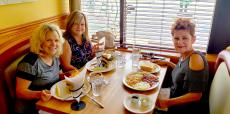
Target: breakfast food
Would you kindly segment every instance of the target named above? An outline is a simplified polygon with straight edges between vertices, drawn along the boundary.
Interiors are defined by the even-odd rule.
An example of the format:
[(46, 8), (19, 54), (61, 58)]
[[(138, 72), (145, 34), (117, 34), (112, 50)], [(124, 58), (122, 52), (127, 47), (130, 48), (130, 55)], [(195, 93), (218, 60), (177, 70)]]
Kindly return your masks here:
[(154, 75), (144, 75), (142, 79), (143, 82), (146, 82), (150, 84), (150, 86), (151, 86), (158, 82), (159, 80), (158, 81), (159, 78)]
[(137, 83), (141, 82), (143, 75), (141, 72), (135, 72), (137, 73), (132, 73), (126, 77), (126, 83), (131, 86), (135, 85)]
[(111, 61), (115, 60), (115, 58), (114, 51), (108, 50), (106, 50), (102, 55), (102, 57), (109, 61)]
[(134, 85), (132, 86), (136, 89), (145, 90), (149, 88), (150, 88), (150, 84), (148, 82), (144, 82), (140, 81), (142, 82), (137, 83)]
[(95, 66), (90, 70), (95, 71), (101, 71), (105, 69), (105, 67), (97, 66)]
[[(109, 67), (109, 62), (107, 60), (103, 59), (102, 59), (100, 63), (101, 64), (93, 63), (91, 64), (90, 69), (93, 71), (100, 71), (105, 69)], [(95, 60), (95, 62), (96, 62), (96, 61)]]
[(112, 54), (108, 53), (104, 53), (103, 52), (102, 57), (108, 60), (111, 60), (112, 58)]
[(152, 74), (145, 72), (133, 72), (135, 73), (130, 73), (126, 78), (126, 80), (125, 80), (128, 85), (135, 89), (140, 90), (146, 90), (150, 88), (154, 85), (158, 83), (158, 77), (153, 74)]
[(147, 72), (153, 72), (157, 70), (157, 65), (148, 61), (141, 61), (140, 64), (140, 69)]
[(102, 71), (106, 69), (111, 67), (114, 62), (115, 62), (114, 59), (115, 58), (113, 54), (113, 51), (105, 51), (101, 56), (97, 57), (97, 60), (92, 61), (91, 65), (90, 66), (90, 70), (93, 71)]
[(153, 67), (152, 66), (142, 65), (140, 67), (141, 70), (149, 72), (153, 71)]
[(102, 66), (106, 68), (109, 67), (110, 63), (110, 61), (106, 60), (108, 59), (102, 58), (101, 62)]
[(62, 83), (58, 84), (56, 86), (55, 92), (57, 97), (63, 98), (67, 98), (71, 93), (67, 87)]

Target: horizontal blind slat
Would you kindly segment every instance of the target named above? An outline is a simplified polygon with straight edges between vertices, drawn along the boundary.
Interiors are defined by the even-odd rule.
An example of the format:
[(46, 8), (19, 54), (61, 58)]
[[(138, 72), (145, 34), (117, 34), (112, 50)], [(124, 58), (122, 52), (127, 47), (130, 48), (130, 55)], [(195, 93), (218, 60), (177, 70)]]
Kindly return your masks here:
[[(124, 14), (126, 14), (124, 18), (125, 32), (120, 34), (124, 34), (126, 39), (125, 43), (131, 44), (135, 42), (143, 45), (144, 46), (153, 46), (162, 48), (167, 49), (173, 49), (173, 45), (171, 39), (171, 32), (170, 28), (174, 20), (179, 17), (183, 17), (192, 18), (196, 23), (196, 33), (197, 39), (195, 45), (194, 43), (194, 48), (200, 50), (206, 50), (207, 45), (211, 29), (211, 25), (212, 21), (215, 4), (216, 0), (192, 0), (188, 6), (185, 12), (181, 10), (185, 10), (180, 7), (180, 0), (126, 0), (125, 3), (126, 3), (125, 10)], [(119, 0), (105, 0), (107, 1), (101, 0), (82, 0), (81, 2), (83, 9), (83, 11), (87, 14), (89, 23), (89, 30), (91, 34), (95, 33), (96, 31), (103, 30), (113, 30), (114, 33), (118, 34), (120, 27), (119, 28), (120, 10), (120, 6)]]
[(134, 10), (127, 10), (130, 12), (126, 14), (126, 39), (132, 41), (128, 41), (126, 42), (134, 43), (134, 42), (138, 43), (147, 44), (151, 45), (153, 42), (158, 43), (162, 46), (166, 46), (172, 48), (173, 48), (173, 45), (169, 45), (171, 40), (170, 28), (175, 18), (182, 16), (193, 18), (196, 21), (197, 25), (196, 30), (197, 40), (195, 45), (194, 46), (195, 48), (204, 49), (206, 48), (208, 42), (207, 42), (209, 37), (212, 17), (215, 3), (215, 0), (213, 3), (199, 2), (191, 2), (187, 9), (187, 12), (180, 12), (180, 7), (179, 2), (180, 1), (176, 0), (173, 2), (168, 2), (171, 0), (160, 0), (162, 1), (157, 0), (153, 3), (146, 0), (147, 2), (144, 2), (145, 0), (140, 1), (142, 2), (137, 1), (135, 2), (127, 0), (127, 7), (136, 7), (132, 9)]

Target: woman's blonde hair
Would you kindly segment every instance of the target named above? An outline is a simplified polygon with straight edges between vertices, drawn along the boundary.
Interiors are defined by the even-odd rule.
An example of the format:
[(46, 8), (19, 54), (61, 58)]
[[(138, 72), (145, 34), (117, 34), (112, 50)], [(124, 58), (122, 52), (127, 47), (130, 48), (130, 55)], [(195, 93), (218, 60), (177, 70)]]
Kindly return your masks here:
[(64, 37), (67, 38), (71, 36), (71, 29), (72, 27), (75, 23), (80, 24), (81, 21), (84, 17), (85, 23), (85, 32), (83, 34), (86, 38), (87, 41), (89, 41), (88, 28), (88, 23), (86, 15), (82, 12), (77, 10), (72, 12), (71, 12), (66, 21), (66, 31), (64, 33)]
[(34, 33), (31, 39), (30, 40), (30, 46), (31, 44), (30, 51), (32, 52), (39, 55), (41, 54), (43, 49), (42, 50), (42, 45), (46, 39), (46, 34), (49, 32), (56, 32), (58, 35), (58, 45), (59, 45), (56, 53), (55, 56), (58, 57), (62, 54), (63, 50), (63, 47), (64, 39), (62, 35), (62, 32), (58, 26), (54, 24), (45, 24), (43, 25), (38, 28), (37, 29)]
[(192, 35), (190, 36), (195, 36), (195, 24), (190, 20), (192, 19), (184, 18), (178, 18), (174, 23), (172, 26), (171, 30), (171, 34), (173, 35), (175, 30), (186, 30)]

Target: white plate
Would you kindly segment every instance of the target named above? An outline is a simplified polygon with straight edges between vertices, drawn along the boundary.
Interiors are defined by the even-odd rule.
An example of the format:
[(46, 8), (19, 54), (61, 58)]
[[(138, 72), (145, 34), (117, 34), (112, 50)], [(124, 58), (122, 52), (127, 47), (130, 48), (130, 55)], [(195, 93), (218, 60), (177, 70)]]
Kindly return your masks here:
[[(65, 97), (60, 97), (56, 95), (56, 88), (57, 86), (61, 89), (67, 88), (65, 80), (62, 80), (58, 82), (51, 87), (50, 91), (52, 96), (57, 99), (66, 101), (71, 100), (76, 100), (72, 97), (76, 95), (76, 92), (71, 92), (71, 94), (66, 94)], [(87, 82), (85, 82), (83, 88), (81, 89), (85, 91), (85, 93), (88, 93), (90, 91), (91, 87), (91, 85)], [(84, 96), (83, 92), (80, 97), (83, 97)], [(78, 96), (79, 95), (77, 92), (78, 95), (75, 96)]]
[[(146, 62), (149, 62), (147, 63), (154, 67), (156, 68), (154, 69), (149, 73), (158, 73), (160, 70), (160, 66), (154, 63), (147, 61), (142, 60), (142, 61), (139, 62), (138, 69), (141, 70), (140, 66)], [(147, 71), (146, 70), (146, 72), (147, 72)]]
[[(130, 74), (139, 73), (137, 72), (132, 72), (127, 75), (123, 77), (123, 84), (127, 87), (134, 90), (142, 91), (146, 91), (154, 89), (157, 87), (158, 87), (159, 83), (160, 82), (155, 82), (153, 85), (146, 89), (141, 89), (135, 88), (128, 84), (126, 81), (127, 76), (132, 75)], [(138, 72), (141, 73), (149, 73), (147, 72)], [(153, 74), (152, 73), (152, 75), (153, 75)]]
[(94, 71), (92, 65), (97, 63), (97, 60), (95, 58), (91, 60), (92, 61), (87, 62), (86, 67), (89, 71), (97, 72), (101, 73), (99, 72), (107, 72), (112, 70), (115, 69), (116, 65), (115, 67), (115, 62), (114, 61), (110, 61), (113, 63), (110, 63), (109, 67), (102, 70), (100, 70)]
[[(133, 113), (147, 113), (152, 111), (154, 107), (152, 99), (148, 96), (147, 95), (139, 94), (131, 94), (129, 95), (124, 99), (123, 104), (125, 108), (129, 111)], [(135, 98), (133, 98), (131, 97), (135, 96)], [(136, 99), (137, 98), (139, 99)]]

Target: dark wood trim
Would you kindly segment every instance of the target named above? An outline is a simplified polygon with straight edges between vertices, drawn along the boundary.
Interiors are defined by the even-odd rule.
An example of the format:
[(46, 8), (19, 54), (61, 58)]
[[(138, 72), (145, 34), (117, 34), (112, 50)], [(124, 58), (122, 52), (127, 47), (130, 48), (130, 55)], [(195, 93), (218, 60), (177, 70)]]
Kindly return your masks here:
[[(120, 2), (120, 33), (124, 33), (125, 31), (125, 24), (124, 26), (125, 22), (123, 21), (125, 21), (124, 17), (125, 18), (124, 10), (125, 10), (124, 6), (125, 8), (125, 2), (122, 0)], [(126, 36), (125, 38), (124, 34), (120, 34), (120, 47), (124, 47), (122, 48), (126, 47), (123, 45), (124, 40), (125, 42)]]

